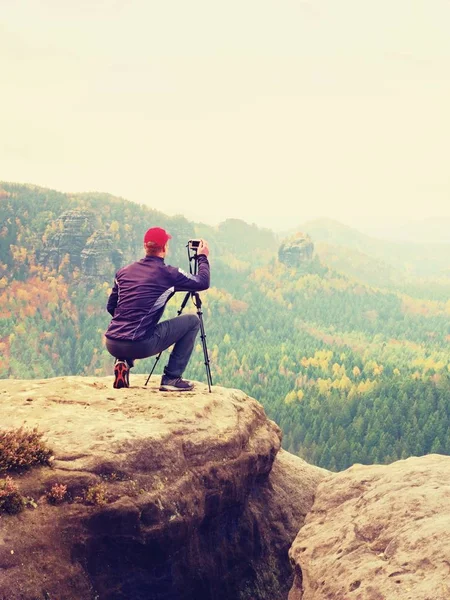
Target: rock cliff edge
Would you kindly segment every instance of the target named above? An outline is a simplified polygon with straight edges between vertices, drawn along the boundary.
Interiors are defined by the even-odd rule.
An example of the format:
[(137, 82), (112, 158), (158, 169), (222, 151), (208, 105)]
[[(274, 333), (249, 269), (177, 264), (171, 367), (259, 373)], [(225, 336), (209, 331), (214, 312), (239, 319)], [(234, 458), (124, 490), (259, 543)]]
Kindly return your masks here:
[[(260, 404), (239, 391), (215, 387), (211, 395), (201, 383), (193, 393), (169, 394), (159, 393), (157, 377), (144, 387), (145, 376), (134, 376), (134, 388), (113, 391), (111, 378), (64, 377), (47, 380), (3, 381), (0, 396), (1, 429), (38, 427), (55, 453), (51, 467), (39, 467), (13, 477), (23, 495), (34, 499), (36, 506), (16, 515), (2, 515), (0, 522), (0, 600), (201, 600), (285, 598), (292, 583), (288, 550), (312, 504), (316, 486), (325, 473), (280, 450), (281, 432), (266, 416)], [(55, 483), (68, 487), (65, 501), (57, 505), (49, 504), (46, 495)]]

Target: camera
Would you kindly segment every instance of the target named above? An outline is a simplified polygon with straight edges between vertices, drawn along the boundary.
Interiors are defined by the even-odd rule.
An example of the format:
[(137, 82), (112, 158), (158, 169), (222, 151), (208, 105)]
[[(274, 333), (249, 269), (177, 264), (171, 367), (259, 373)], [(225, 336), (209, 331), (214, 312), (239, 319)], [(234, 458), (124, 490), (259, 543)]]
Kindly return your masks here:
[(191, 250), (198, 250), (199, 246), (200, 246), (201, 240), (193, 239), (191, 240), (189, 240), (188, 245)]

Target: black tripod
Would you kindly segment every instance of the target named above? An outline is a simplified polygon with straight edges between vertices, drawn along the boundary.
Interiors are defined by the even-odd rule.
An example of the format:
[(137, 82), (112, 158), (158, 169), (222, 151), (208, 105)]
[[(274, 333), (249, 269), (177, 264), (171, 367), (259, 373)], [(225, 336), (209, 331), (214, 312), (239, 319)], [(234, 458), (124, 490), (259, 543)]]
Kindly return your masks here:
[[(200, 323), (200, 331), (203, 349), (204, 358), (209, 391), (211, 394), (211, 386), (213, 385), (211, 372), (210, 363), (206, 341), (206, 336), (203, 319), (202, 302), (198, 292), (187, 292), (179, 310), (178, 309), (177, 316), (181, 315), (190, 297), (192, 297), (194, 305), (197, 309), (197, 313)], [(190, 274), (197, 275), (198, 265), (197, 259), (198, 257), (197, 250), (197, 246), (194, 246), (195, 242), (191, 240), (186, 247), (187, 248)], [(161, 351), (156, 358), (152, 369), (146, 381), (145, 385), (146, 387), (151, 377), (162, 354)], [(194, 269), (192, 269), (192, 261), (194, 264)]]

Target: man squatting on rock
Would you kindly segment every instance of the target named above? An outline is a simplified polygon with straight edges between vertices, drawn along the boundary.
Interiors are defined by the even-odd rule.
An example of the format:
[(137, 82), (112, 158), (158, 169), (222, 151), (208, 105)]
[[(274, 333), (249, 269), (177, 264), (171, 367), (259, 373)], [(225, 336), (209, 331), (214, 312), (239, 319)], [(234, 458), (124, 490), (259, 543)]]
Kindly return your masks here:
[(168, 242), (171, 237), (163, 228), (153, 227), (148, 230), (143, 238), (146, 257), (120, 269), (116, 275), (114, 285), (107, 304), (107, 310), (113, 317), (106, 332), (106, 347), (110, 354), (116, 358), (114, 369), (114, 388), (129, 387), (129, 370), (133, 367), (135, 359), (146, 358), (157, 354), (175, 344), (161, 380), (160, 391), (190, 391), (194, 387), (192, 383), (182, 379), (182, 375), (189, 361), (200, 325), (199, 317), (195, 314), (183, 314), (172, 319), (158, 323), (164, 311), (166, 304), (175, 292), (196, 292), (208, 289), (210, 284), (209, 249), (205, 241), (201, 240), (197, 253), (198, 267), (198, 275), (187, 274), (180, 269), (165, 264), (164, 260), (168, 250)]

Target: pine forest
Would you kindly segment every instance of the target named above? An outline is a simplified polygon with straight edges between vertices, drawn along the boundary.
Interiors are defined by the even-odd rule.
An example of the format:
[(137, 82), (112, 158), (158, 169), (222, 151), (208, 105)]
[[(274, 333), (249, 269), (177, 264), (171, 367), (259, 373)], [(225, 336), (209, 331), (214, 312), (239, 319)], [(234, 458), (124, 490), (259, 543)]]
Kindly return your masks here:
[[(145, 229), (156, 224), (173, 234), (167, 263), (189, 269), (186, 248), (188, 239), (203, 237), (210, 243), (211, 288), (202, 294), (206, 332), (214, 384), (241, 389), (261, 402), (267, 413), (283, 429), (283, 447), (316, 465), (339, 471), (355, 463), (388, 463), (398, 459), (430, 453), (450, 453), (450, 244), (398, 243), (372, 239), (330, 220), (302, 225), (303, 242), (308, 239), (314, 250), (296, 259), (283, 239), (300, 239), (295, 229), (281, 238), (271, 231), (232, 218), (215, 227), (188, 221), (184, 216), (172, 217), (107, 194), (83, 194), (69, 195), (29, 185), (2, 183), (0, 187), (0, 378), (32, 379), (71, 375), (111, 375), (113, 360), (105, 349), (103, 335), (110, 319), (105, 307), (117, 268), (143, 257), (142, 240)], [(200, 339), (185, 376), (206, 382)], [(131, 376), (148, 373), (154, 363), (152, 358), (137, 362)], [(174, 316), (184, 296), (178, 294), (169, 302), (164, 318)]]

